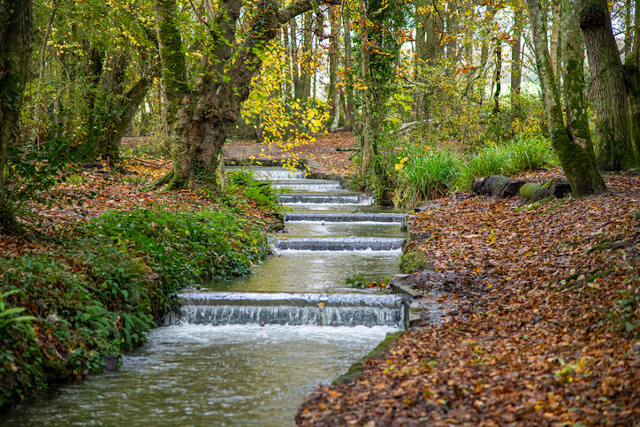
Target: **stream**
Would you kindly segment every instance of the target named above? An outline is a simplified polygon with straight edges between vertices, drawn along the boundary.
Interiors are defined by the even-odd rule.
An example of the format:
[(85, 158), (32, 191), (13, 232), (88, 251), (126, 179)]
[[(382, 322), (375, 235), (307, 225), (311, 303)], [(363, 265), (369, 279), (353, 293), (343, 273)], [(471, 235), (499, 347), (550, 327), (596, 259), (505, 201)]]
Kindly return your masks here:
[(361, 272), (368, 280), (379, 280), (397, 273), (403, 235), (399, 229), (404, 214), (373, 207), (369, 196), (344, 190), (338, 181), (305, 179), (304, 172), (262, 167), (254, 169), (260, 178), (270, 180), (278, 188), (289, 188), (290, 192), (281, 195), (282, 203), (294, 209), (286, 218), (285, 233), (273, 234), (274, 256), (254, 268), (252, 276), (210, 283), (181, 294), (183, 305), (179, 312), (167, 318), (166, 325), (151, 331), (147, 345), (126, 355), (119, 371), (91, 377), (79, 383), (58, 385), (28, 401), (19, 408), (0, 415), (1, 425), (140, 425), (144, 423), (158, 423), (164, 425), (249, 425), (272, 426), (291, 425), (298, 406), (317, 384), (327, 384), (348, 370), (351, 365), (378, 345), (388, 333), (405, 327), (408, 309), (401, 296), (345, 286), (345, 278)]

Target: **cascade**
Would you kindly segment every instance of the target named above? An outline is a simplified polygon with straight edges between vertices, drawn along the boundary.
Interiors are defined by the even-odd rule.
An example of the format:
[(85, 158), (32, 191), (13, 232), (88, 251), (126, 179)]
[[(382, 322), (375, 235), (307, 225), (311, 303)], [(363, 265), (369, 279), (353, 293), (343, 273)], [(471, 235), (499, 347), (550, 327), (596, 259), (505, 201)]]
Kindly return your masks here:
[(271, 167), (253, 170), (259, 178), (274, 182), (276, 187), (293, 191), (281, 195), (281, 201), (295, 210), (285, 216), (285, 233), (272, 236), (275, 255), (254, 268), (252, 276), (205, 284), (180, 294), (181, 307), (165, 319), (165, 326), (151, 330), (147, 344), (124, 357), (123, 365), (117, 373), (95, 376), (76, 384), (66, 384), (8, 414), (0, 414), (0, 425), (76, 425), (95, 424), (118, 425), (291, 425), (297, 408), (306, 394), (317, 385), (334, 379), (383, 340), (388, 332), (404, 329), (408, 318), (408, 305), (400, 296), (345, 285), (345, 278), (359, 272), (366, 281), (377, 280), (396, 272), (403, 238), (400, 230), (403, 214), (372, 207), (372, 197), (342, 189), (338, 181), (306, 180), (304, 172)]

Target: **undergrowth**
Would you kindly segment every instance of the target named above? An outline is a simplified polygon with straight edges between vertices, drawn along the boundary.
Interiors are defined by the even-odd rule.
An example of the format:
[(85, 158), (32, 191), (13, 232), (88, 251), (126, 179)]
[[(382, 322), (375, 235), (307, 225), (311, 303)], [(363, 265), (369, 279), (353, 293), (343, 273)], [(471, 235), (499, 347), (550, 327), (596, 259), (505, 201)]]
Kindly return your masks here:
[(402, 147), (399, 154), (395, 149), (395, 169), (389, 173), (395, 179), (396, 204), (413, 205), (423, 200), (440, 197), (449, 193), (457, 191), (468, 190), (472, 181), (476, 178), (494, 174), (512, 175), (531, 170), (556, 166), (558, 163), (547, 141), (542, 138), (529, 138), (519, 137), (507, 144), (486, 144), (479, 149), (460, 152), (445, 148), (437, 148), (427, 145), (414, 144)]
[(176, 306), (175, 293), (188, 285), (218, 278), (228, 278), (250, 274), (251, 266), (264, 260), (268, 252), (268, 244), (263, 231), (268, 224), (249, 218), (241, 209), (259, 206), (265, 211), (278, 210), (274, 189), (245, 176), (242, 180), (244, 187), (223, 193), (218, 200), (219, 210), (198, 212), (139, 209), (127, 212), (111, 211), (76, 227), (70, 237), (60, 238), (58, 245), (49, 245), (46, 250), (28, 251), (17, 257), (0, 259), (0, 407), (17, 403), (34, 390), (45, 387), (51, 381), (69, 378), (80, 378), (103, 370), (107, 359), (118, 360), (123, 351), (144, 343), (146, 334), (164, 314)]

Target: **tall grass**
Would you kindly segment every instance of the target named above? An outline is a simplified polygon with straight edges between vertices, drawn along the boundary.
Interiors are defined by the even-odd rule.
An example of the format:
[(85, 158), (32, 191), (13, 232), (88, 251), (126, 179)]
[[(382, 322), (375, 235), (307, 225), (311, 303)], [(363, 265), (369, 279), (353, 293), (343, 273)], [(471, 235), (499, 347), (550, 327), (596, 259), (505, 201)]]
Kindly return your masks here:
[(511, 154), (509, 146), (501, 146), (492, 145), (484, 147), (475, 154), (465, 157), (460, 166), (460, 172), (455, 185), (457, 189), (466, 189), (475, 178), (490, 175), (507, 175), (514, 172), (511, 168)]
[(525, 138), (519, 137), (510, 144), (511, 158), (511, 166), (512, 170), (517, 171), (535, 170), (547, 166), (554, 166), (558, 164), (557, 158), (548, 141), (540, 137), (534, 138)]
[(404, 204), (414, 204), (422, 200), (440, 197), (452, 191), (468, 190), (472, 181), (476, 178), (494, 174), (513, 175), (529, 170), (535, 170), (547, 166), (557, 166), (557, 160), (547, 141), (541, 138), (518, 138), (510, 143), (503, 145), (488, 145), (473, 153), (469, 152), (460, 154), (447, 150), (435, 150), (426, 152), (419, 147), (405, 149), (400, 157), (408, 159), (401, 162), (401, 169), (398, 175), (398, 187), (396, 191), (402, 193)]
[(455, 153), (447, 151), (433, 151), (423, 154), (418, 152), (414, 158), (400, 173), (400, 180), (406, 189), (405, 194), (408, 202), (414, 203), (422, 199), (440, 197), (447, 194), (450, 188), (452, 182), (456, 180), (460, 170), (459, 165), (460, 161)]

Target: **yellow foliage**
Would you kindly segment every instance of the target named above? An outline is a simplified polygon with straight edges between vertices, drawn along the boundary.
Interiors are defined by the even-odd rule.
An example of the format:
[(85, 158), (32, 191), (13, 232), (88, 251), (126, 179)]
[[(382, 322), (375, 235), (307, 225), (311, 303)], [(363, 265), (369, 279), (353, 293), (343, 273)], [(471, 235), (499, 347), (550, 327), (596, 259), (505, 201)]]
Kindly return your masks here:
[(271, 42), (262, 57), (263, 63), (261, 74), (253, 78), (253, 89), (248, 99), (244, 104), (241, 114), (247, 123), (261, 126), (265, 143), (278, 146), (290, 155), (289, 165), (294, 168), (299, 159), (291, 152), (294, 148), (315, 140), (313, 134), (322, 131), (329, 118), (325, 103), (316, 99), (312, 102), (306, 104), (297, 99), (289, 100), (289, 94), (284, 93), (286, 86), (291, 84), (290, 77), (286, 70), (284, 59), (286, 53), (281, 45), (276, 42)]

